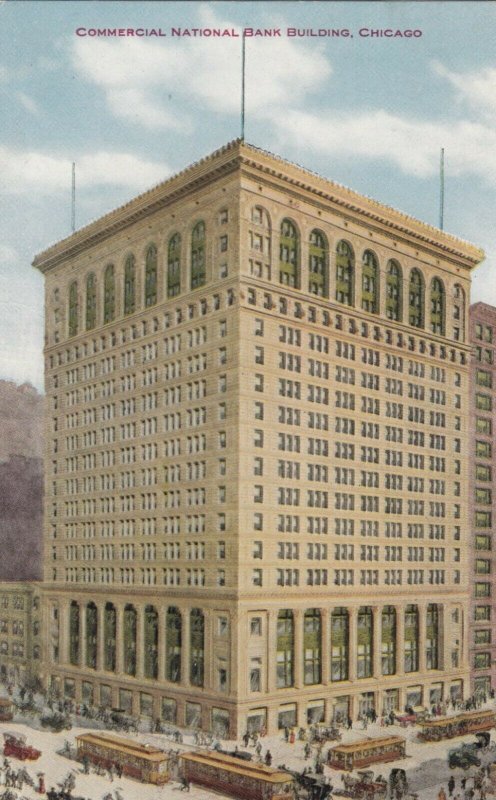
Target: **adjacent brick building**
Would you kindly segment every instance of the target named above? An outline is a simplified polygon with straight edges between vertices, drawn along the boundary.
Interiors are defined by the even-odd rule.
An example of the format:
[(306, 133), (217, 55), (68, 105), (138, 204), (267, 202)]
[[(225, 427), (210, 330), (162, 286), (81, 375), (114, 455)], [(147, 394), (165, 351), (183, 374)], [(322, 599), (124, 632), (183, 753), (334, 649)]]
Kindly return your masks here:
[(494, 634), (494, 621), (496, 617), (496, 573), (493, 549), (493, 527), (495, 518), (496, 443), (494, 425), (494, 410), (496, 406), (496, 368), (495, 363), (496, 341), (496, 308), (479, 301), (470, 307), (470, 337), (473, 347), (471, 374), (470, 458), (471, 472), (470, 500), (472, 553), (471, 558), (471, 585), (470, 648), (473, 688), (478, 695), (487, 695), (496, 685), (496, 638)]
[(27, 678), (41, 675), (41, 650), (42, 642), (41, 619), (41, 601), (39, 584), (30, 582), (2, 582), (0, 584), (0, 679), (15, 683), (21, 683)]

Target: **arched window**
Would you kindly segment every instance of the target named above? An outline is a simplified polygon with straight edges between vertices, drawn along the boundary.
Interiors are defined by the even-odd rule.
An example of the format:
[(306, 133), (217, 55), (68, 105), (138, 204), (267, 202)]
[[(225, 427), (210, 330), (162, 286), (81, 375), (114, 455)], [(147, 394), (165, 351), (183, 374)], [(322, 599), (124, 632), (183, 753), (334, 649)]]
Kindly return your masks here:
[(417, 268), (411, 269), (409, 284), (409, 324), (416, 328), (424, 328), (424, 281), (422, 273)]
[(114, 266), (110, 264), (105, 268), (104, 279), (104, 323), (111, 322), (115, 317), (115, 281)]
[(146, 251), (145, 264), (145, 306), (148, 307), (155, 304), (157, 301), (157, 249), (155, 245), (150, 245)]
[(439, 669), (439, 607), (435, 604), (430, 604), (427, 606), (426, 619), (426, 640), (425, 644), (426, 650), (426, 669)]
[(191, 289), (205, 285), (206, 281), (206, 262), (205, 257), (206, 235), (205, 222), (199, 221), (193, 229), (191, 239)]
[(167, 277), (167, 297), (173, 297), (179, 295), (181, 290), (180, 283), (180, 267), (181, 245), (181, 236), (177, 233), (170, 238), (168, 248)]
[(270, 230), (270, 220), (268, 212), (261, 206), (253, 206), (251, 213), (251, 219), (254, 224), (262, 227), (266, 229)]
[[(304, 683), (307, 685), (317, 684), (321, 682), (322, 643), (321, 640), (322, 631), (320, 609), (306, 609), (304, 616), (304, 639), (303, 644), (304, 666)], [(301, 654), (298, 654), (298, 658), (301, 658)]]
[(357, 619), (357, 678), (362, 678), (371, 677), (373, 673), (373, 613), (371, 607), (360, 607)]
[(459, 284), (455, 284), (453, 291), (453, 338), (458, 341), (465, 342), (465, 294), (463, 289)]
[(337, 244), (336, 253), (336, 300), (346, 305), (354, 306), (354, 274), (355, 260), (353, 251), (350, 245), (345, 241), (341, 241)]
[(144, 674), (145, 678), (158, 679), (158, 614), (156, 610), (153, 606), (149, 605), (145, 607), (144, 616)]
[(168, 607), (166, 619), (166, 679), (175, 683), (180, 681), (181, 675), (181, 656), (182, 634), (182, 621), (180, 611), (175, 607)]
[(430, 323), (431, 331), (436, 334), (445, 335), (445, 291), (443, 282), (439, 278), (435, 277), (431, 282), (430, 301)]
[(106, 671), (115, 672), (116, 668), (116, 613), (115, 606), (111, 603), (106, 603), (104, 611), (104, 635), (105, 639), (104, 652), (104, 668)]
[(379, 309), (379, 267), (377, 259), (374, 253), (370, 250), (366, 250), (363, 255), (362, 262), (362, 309), (371, 313), (378, 313)]
[(404, 631), (404, 669), (406, 673), (419, 671), (419, 656), (418, 652), (419, 632), (418, 606), (414, 605), (407, 605), (405, 610)]
[(69, 310), (68, 319), (69, 323), (68, 328), (69, 332), (69, 336), (75, 336), (78, 332), (78, 318), (79, 314), (78, 303), (78, 289), (77, 282), (73, 281), (70, 285), (69, 290)]
[(299, 288), (299, 238), (295, 225), (288, 219), (284, 219), (281, 224), (280, 239), (280, 253), (279, 276), (280, 283), (289, 286)]
[(328, 246), (327, 239), (321, 231), (315, 229), (310, 233), (309, 252), (309, 292), (316, 295), (325, 297), (329, 297), (329, 290), (328, 285), (329, 281), (328, 266)]
[(86, 607), (86, 666), (92, 669), (96, 669), (97, 663), (97, 645), (98, 625), (97, 610), (96, 605), (91, 601)]
[(137, 612), (133, 605), (126, 605), (124, 610), (123, 631), (124, 653), (124, 673), (132, 676), (136, 676), (136, 662), (137, 644), (136, 640), (137, 632)]
[(393, 675), (396, 671), (396, 609), (392, 606), (388, 606), (382, 609), (382, 624), (381, 653), (382, 675)]
[(127, 315), (134, 313), (136, 309), (135, 292), (136, 271), (134, 255), (131, 254), (126, 258), (124, 270), (124, 314)]
[(80, 615), (78, 602), (72, 601), (70, 606), (69, 615), (69, 660), (71, 665), (79, 665), (80, 645), (80, 635), (79, 631), (80, 621), (79, 615)]
[(86, 330), (92, 330), (96, 325), (96, 280), (95, 275), (92, 271), (86, 278)]
[(276, 682), (277, 688), (290, 687), (294, 685), (294, 622), (292, 610), (282, 610), (278, 612), (277, 625), (276, 664)]
[(402, 271), (398, 262), (394, 260), (390, 260), (387, 265), (386, 278), (386, 315), (389, 320), (402, 321)]
[(190, 617), (190, 685), (202, 687), (204, 684), (204, 638), (205, 628), (204, 615), (201, 609), (196, 608), (191, 610)]
[(349, 617), (347, 609), (342, 607), (338, 607), (333, 610), (331, 617), (331, 681), (338, 681), (347, 680), (349, 672)]

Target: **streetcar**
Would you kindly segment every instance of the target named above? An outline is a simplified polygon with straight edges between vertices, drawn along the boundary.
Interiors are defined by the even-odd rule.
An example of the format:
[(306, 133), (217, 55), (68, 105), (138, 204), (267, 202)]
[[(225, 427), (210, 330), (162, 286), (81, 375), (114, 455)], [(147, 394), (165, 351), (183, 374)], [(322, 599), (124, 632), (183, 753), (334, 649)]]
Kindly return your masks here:
[(82, 761), (86, 760), (105, 769), (121, 769), (123, 775), (146, 782), (161, 785), (169, 781), (168, 756), (163, 750), (151, 745), (143, 745), (128, 739), (97, 733), (87, 733), (76, 736), (77, 756), (78, 760)]
[(230, 795), (241, 800), (293, 800), (293, 790), (294, 782), (292, 776), (285, 772), (264, 765), (243, 761), (231, 756), (215, 752), (192, 752), (180, 754), (182, 776), (190, 782)]
[(496, 713), (492, 710), (479, 710), (477, 711), (466, 712), (448, 717), (437, 717), (424, 722), (418, 736), (420, 740), (428, 742), (433, 741), (438, 741), (468, 734), (487, 731), (496, 726)]
[(349, 771), (376, 763), (395, 761), (405, 757), (406, 739), (400, 736), (389, 736), (365, 740), (349, 744), (341, 744), (330, 748), (328, 755), (328, 766), (340, 770)]

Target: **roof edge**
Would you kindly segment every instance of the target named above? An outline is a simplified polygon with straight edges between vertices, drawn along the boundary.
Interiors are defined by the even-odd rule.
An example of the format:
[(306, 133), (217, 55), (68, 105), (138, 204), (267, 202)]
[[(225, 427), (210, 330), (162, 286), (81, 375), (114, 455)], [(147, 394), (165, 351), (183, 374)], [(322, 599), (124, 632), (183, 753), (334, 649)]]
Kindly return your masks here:
[[(325, 200), (359, 215), (383, 224), (389, 228), (408, 235), (431, 246), (437, 247), (454, 257), (463, 258), (474, 266), (481, 262), (486, 254), (479, 247), (396, 209), (322, 176), (306, 168), (237, 138), (130, 200), (42, 251), (35, 256), (32, 265), (43, 272), (104, 239), (135, 221), (166, 206), (185, 193), (205, 184), (216, 172), (219, 177), (230, 172), (241, 164), (255, 168), (262, 168), (266, 173), (291, 183), (297, 188), (312, 192)], [(288, 166), (294, 174), (288, 175)]]

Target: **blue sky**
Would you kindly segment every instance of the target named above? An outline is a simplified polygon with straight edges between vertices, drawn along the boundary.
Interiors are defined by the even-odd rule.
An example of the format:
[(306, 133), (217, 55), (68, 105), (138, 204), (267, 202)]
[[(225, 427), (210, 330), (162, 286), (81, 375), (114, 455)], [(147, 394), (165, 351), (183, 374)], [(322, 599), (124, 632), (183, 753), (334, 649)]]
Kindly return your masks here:
[[(241, 38), (171, 37), (171, 28), (281, 29), (281, 37), (247, 39), (246, 140), (430, 223), (439, 224), (439, 153), (445, 147), (446, 171), (445, 229), (486, 249), (487, 259), (474, 278), (472, 299), (496, 304), (496, 4), (489, 2), (113, 2), (64, 1), (0, 2), (0, 378), (30, 382), (42, 389), (43, 279), (30, 265), (33, 255), (70, 232), (71, 162), (77, 163), (77, 228), (85, 224), (239, 135)], [(136, 28), (161, 29), (167, 36), (111, 39), (75, 35), (78, 28)], [(285, 35), (287, 28), (349, 30), (350, 36), (296, 38)], [(362, 29), (421, 30), (422, 36), (373, 37), (359, 35)]]

